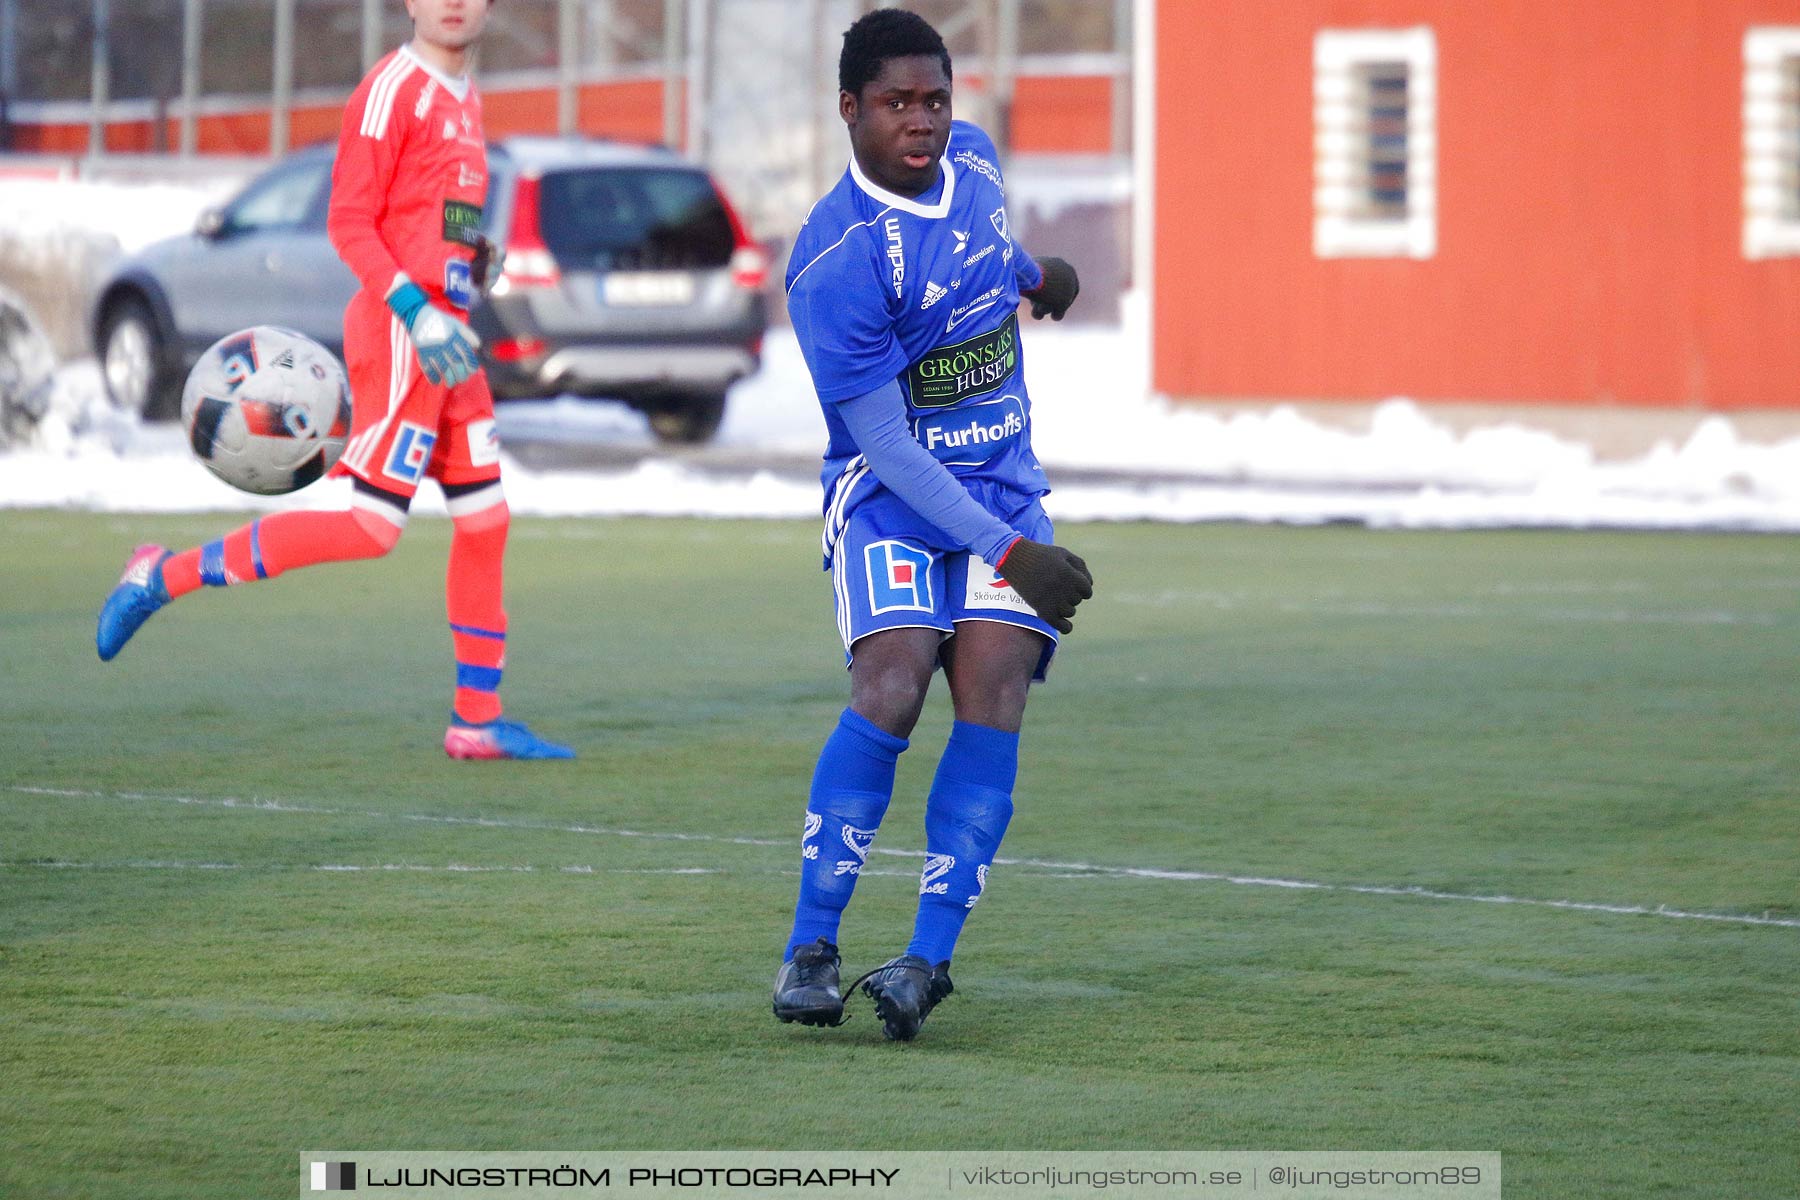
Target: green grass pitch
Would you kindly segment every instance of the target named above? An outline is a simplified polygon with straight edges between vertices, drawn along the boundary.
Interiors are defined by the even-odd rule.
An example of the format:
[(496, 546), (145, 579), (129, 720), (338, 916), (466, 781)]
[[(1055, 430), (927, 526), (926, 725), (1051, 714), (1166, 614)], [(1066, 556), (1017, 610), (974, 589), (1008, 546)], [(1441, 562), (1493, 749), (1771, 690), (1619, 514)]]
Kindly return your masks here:
[[(232, 519), (7, 512), (0, 527), (0, 1195), (222, 1197), (291, 1193), (300, 1149), (1046, 1148), (1501, 1150), (1510, 1196), (1793, 1196), (1800, 1183), (1800, 733), (1800, 542), (1757, 537), (1070, 525), (1063, 535), (1093, 565), (1099, 588), (1028, 716), (1015, 823), (955, 964), (958, 989), (912, 1046), (885, 1045), (865, 1000), (845, 1028), (816, 1031), (773, 1021), (766, 993), (791, 908), (802, 800), (818, 746), (848, 695), (811, 523), (518, 520), (510, 553), (510, 711), (582, 751), (576, 764), (451, 764), (439, 751), (451, 676), (440, 584), (447, 523), (421, 519), (390, 558), (192, 598), (157, 616), (112, 665), (93, 656), (93, 615), (132, 543), (203, 541)], [(911, 924), (924, 794), (950, 718), (937, 694), (902, 765), (897, 795), (841, 938), (855, 973), (899, 951)], [(1477, 901), (1500, 896), (1647, 911)]]

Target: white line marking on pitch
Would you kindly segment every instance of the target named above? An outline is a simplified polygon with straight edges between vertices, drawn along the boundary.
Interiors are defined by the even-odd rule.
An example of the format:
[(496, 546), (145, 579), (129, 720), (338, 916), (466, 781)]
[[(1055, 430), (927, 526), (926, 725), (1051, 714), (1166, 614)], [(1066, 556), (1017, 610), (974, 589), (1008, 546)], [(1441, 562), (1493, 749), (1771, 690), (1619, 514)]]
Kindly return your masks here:
[(236, 863), (159, 860), (120, 860), (103, 862), (39, 859), (0, 861), (0, 869), (78, 870), (265, 871), (301, 871), (347, 873), (406, 872), (469, 873), (551, 873), (584, 874), (673, 875), (681, 876), (725, 874), (727, 869), (710, 867), (647, 868), (611, 868), (580, 864), (555, 867), (542, 867), (528, 864), (506, 865), (385, 863), (381, 864), (269, 864), (249, 865)]
[[(1036, 876), (1042, 878), (1119, 878), (1222, 883), (1236, 885), (1548, 908), (1616, 915), (1636, 915), (1771, 927), (1800, 928), (1800, 918), (1697, 912), (1672, 908), (1448, 892), (1414, 886), (1338, 884), (1324, 882), (1201, 871), (1133, 867), (999, 857), (994, 865), (1026, 867), (1057, 874)], [(163, 802), (251, 811), (397, 820), (502, 829), (770, 847), (792, 846), (792, 840), (636, 830), (436, 815), (325, 808), (229, 797), (214, 799), (130, 792), (109, 792), (10, 785), (5, 789), (20, 794), (73, 798)], [(923, 851), (874, 847), (869, 853), (918, 859), (926, 857)], [(408, 869), (398, 865), (371, 868), (342, 867), (346, 870)], [(213, 869), (235, 869), (229, 864), (212, 864)], [(473, 870), (508, 870), (516, 868), (467, 868)]]

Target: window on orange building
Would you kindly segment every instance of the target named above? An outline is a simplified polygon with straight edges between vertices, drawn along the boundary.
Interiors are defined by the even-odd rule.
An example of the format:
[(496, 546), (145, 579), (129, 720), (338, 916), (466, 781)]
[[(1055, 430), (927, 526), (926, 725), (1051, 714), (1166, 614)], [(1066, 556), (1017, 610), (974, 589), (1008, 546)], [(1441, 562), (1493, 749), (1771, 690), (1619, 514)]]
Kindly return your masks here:
[(1425, 26), (1401, 30), (1320, 30), (1314, 44), (1315, 156), (1314, 250), (1318, 257), (1431, 257), (1436, 251), (1436, 52), (1434, 32)]
[(1757, 259), (1800, 255), (1800, 27), (1753, 27), (1746, 32), (1744, 45), (1743, 144), (1743, 257)]

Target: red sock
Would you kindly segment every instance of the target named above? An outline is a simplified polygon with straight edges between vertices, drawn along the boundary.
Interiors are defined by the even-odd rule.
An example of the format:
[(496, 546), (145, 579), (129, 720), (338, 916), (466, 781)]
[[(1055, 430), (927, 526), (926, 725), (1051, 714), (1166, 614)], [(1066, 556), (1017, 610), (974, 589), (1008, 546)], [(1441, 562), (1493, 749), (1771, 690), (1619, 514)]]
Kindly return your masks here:
[(340, 511), (300, 511), (279, 513), (254, 521), (214, 541), (173, 555), (162, 566), (163, 579), (171, 598), (182, 596), (204, 585), (227, 586), (274, 577), (290, 569), (321, 563), (377, 557), (390, 550), (399, 535), (399, 528), (359, 510)]
[(453, 638), (457, 680), (454, 697), (454, 714), (464, 722), (479, 723), (498, 719), (503, 709), (498, 693), (505, 656), (506, 617), (502, 601), (503, 562), (510, 513), (504, 501), (477, 512), (455, 518), (446, 581), (446, 607)]

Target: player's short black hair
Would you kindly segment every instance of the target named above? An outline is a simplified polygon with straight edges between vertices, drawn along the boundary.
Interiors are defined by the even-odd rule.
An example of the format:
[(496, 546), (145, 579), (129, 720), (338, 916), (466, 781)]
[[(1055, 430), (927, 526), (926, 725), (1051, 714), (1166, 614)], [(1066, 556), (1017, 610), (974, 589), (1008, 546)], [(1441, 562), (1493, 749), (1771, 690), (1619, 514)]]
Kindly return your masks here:
[(887, 60), (900, 57), (933, 56), (939, 60), (948, 79), (952, 77), (951, 57), (939, 33), (922, 17), (903, 9), (881, 8), (868, 13), (854, 22), (846, 32), (839, 62), (839, 83), (842, 90), (860, 97), (861, 89), (878, 76)]

